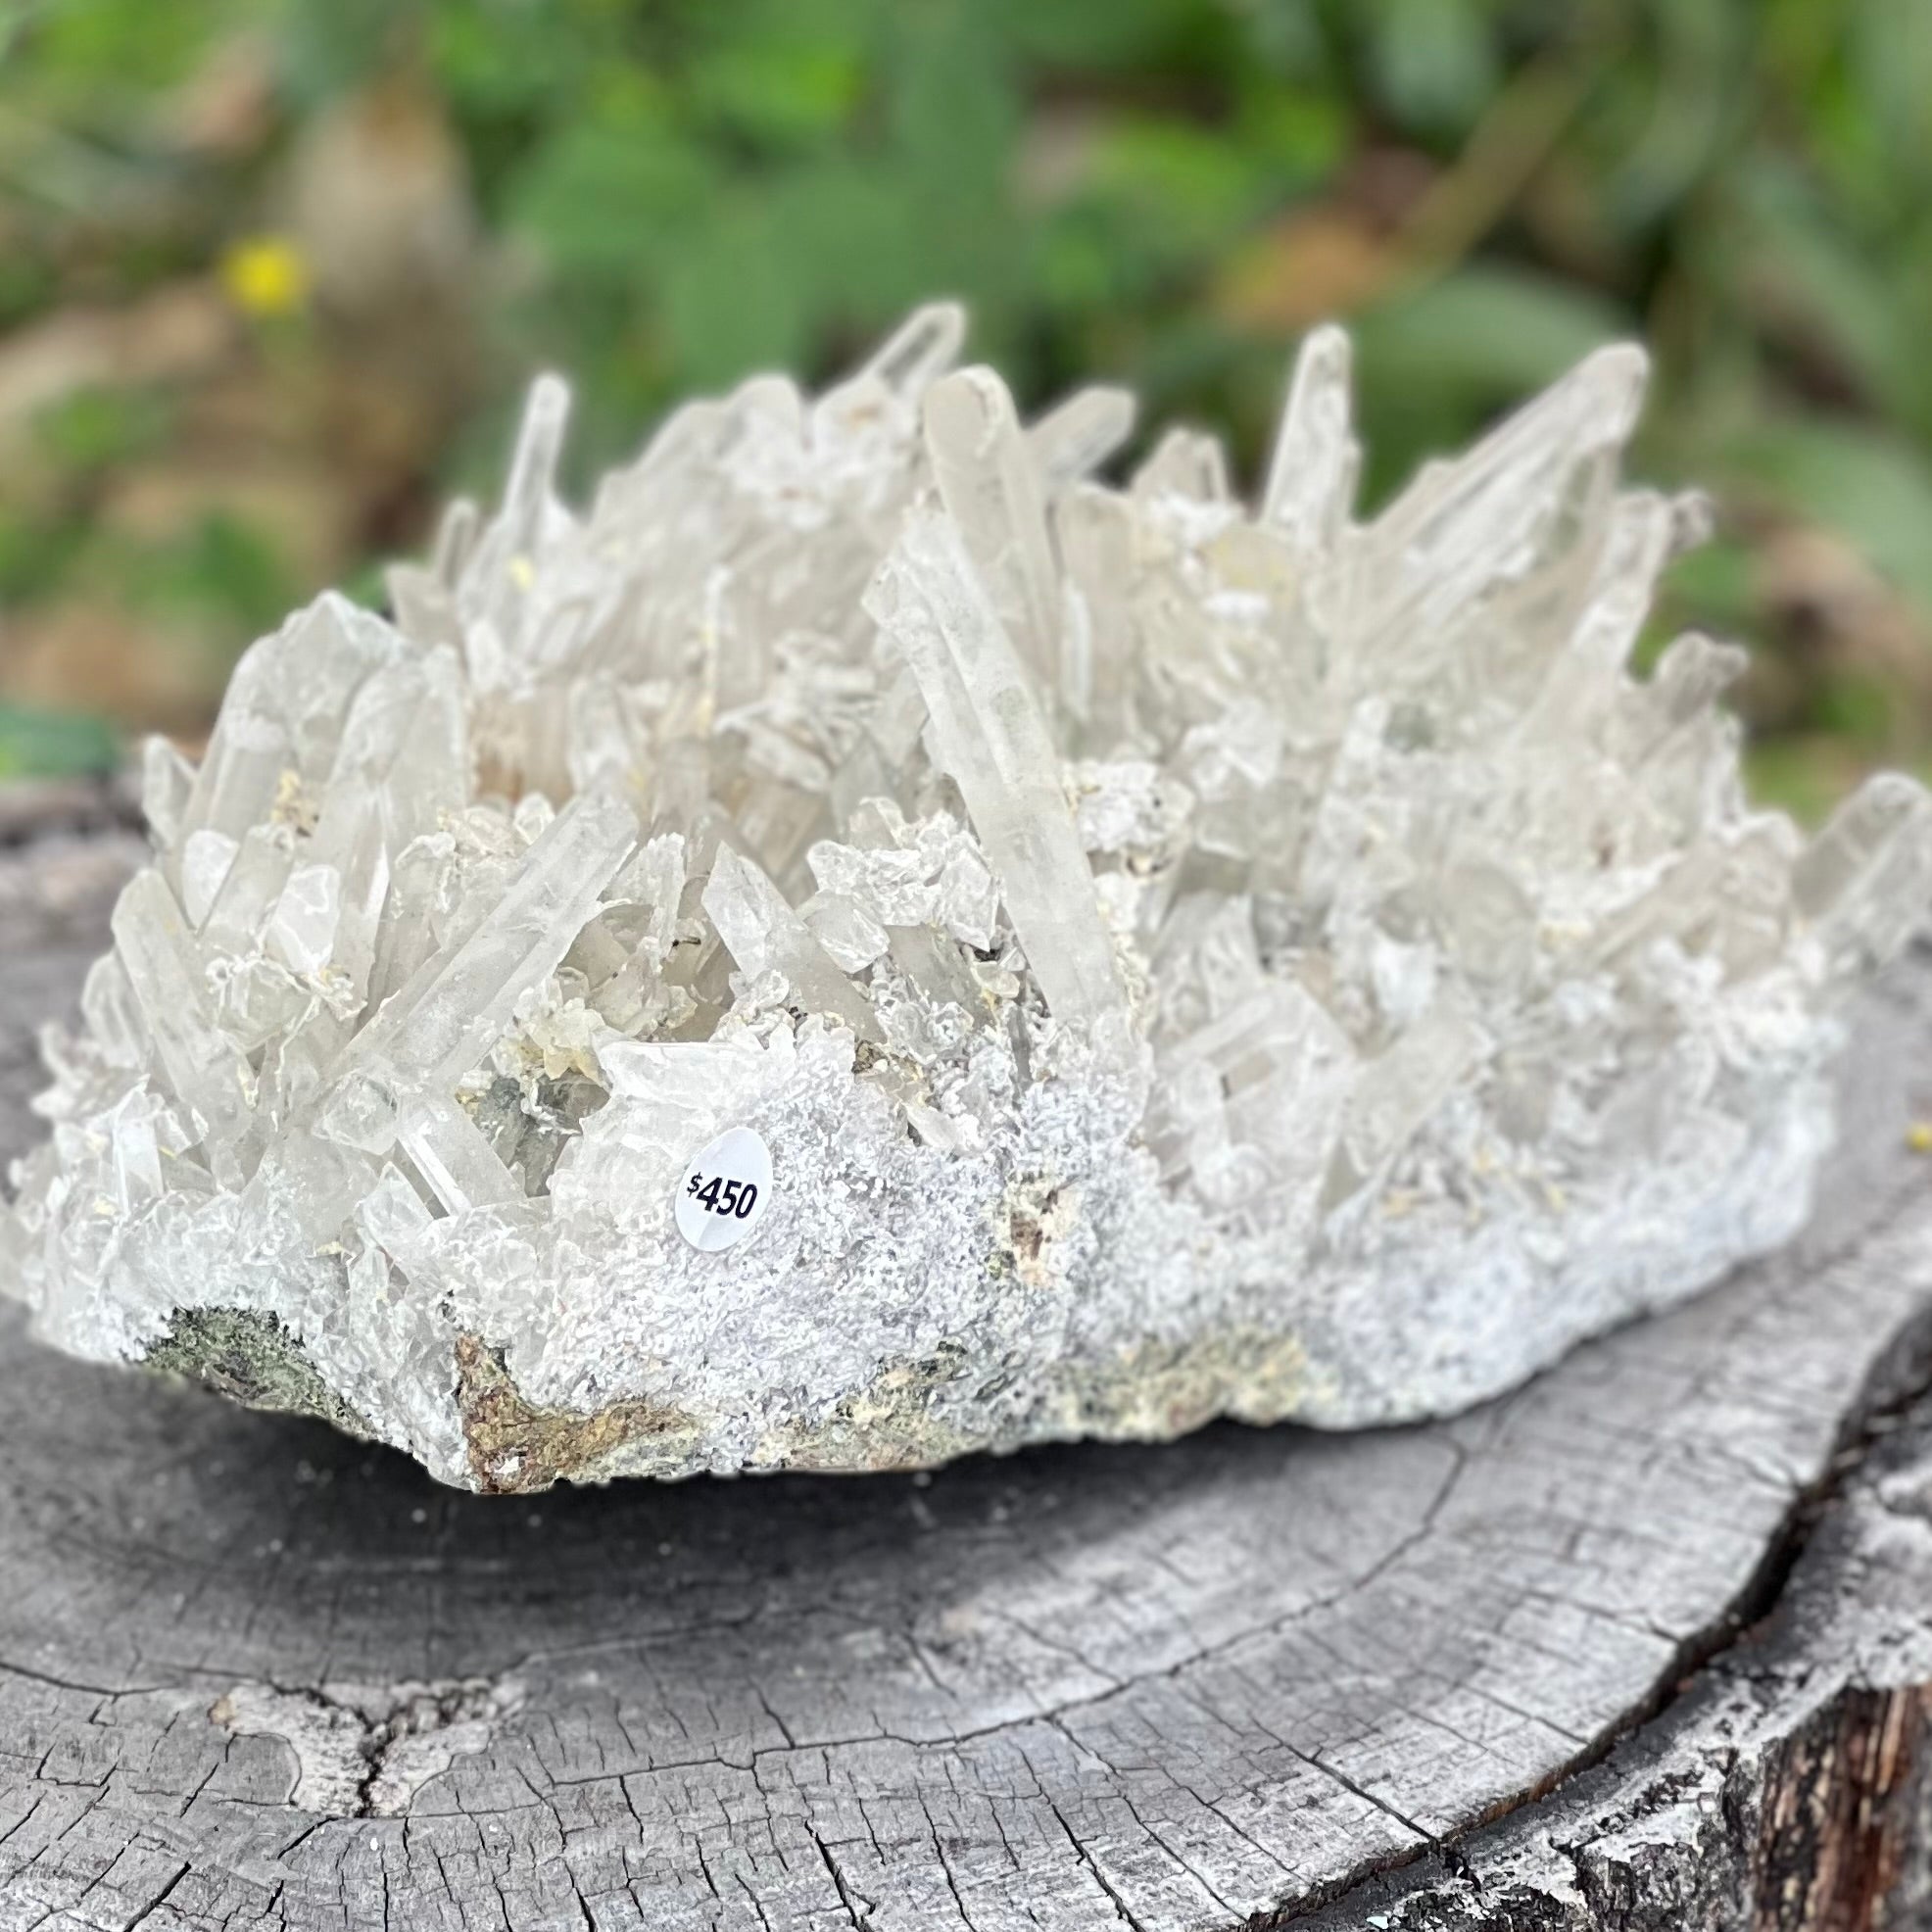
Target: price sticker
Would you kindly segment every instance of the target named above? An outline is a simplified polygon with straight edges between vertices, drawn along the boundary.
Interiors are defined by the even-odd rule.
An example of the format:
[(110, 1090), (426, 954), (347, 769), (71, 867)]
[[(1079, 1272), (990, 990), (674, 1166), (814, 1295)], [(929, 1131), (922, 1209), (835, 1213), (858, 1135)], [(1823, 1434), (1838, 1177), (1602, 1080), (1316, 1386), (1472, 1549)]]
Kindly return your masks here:
[(755, 1131), (739, 1126), (718, 1136), (696, 1156), (684, 1173), (674, 1204), (676, 1224), (686, 1242), (701, 1252), (718, 1252), (736, 1245), (752, 1232), (770, 1204), (773, 1183), (771, 1154), (765, 1141)]

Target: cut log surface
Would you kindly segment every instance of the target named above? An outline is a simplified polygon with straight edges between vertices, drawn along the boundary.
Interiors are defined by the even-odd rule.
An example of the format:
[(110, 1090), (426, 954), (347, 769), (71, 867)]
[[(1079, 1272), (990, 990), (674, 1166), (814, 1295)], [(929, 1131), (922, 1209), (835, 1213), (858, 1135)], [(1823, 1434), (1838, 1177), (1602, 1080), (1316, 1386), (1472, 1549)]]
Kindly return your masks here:
[[(0, 1324), (0, 1928), (558, 1928), (1229, 1932), (1237, 1927), (1897, 1927), (1932, 1924), (1932, 1422), (1925, 1338), (1932, 1302), (1932, 1160), (1909, 1149), (1908, 1123), (1932, 1109), (1932, 965), (1895, 971), (1856, 1016), (1844, 1134), (1810, 1235), (1685, 1308), (1602, 1338), (1510, 1398), (1434, 1425), (1347, 1436), (1218, 1426), (1170, 1447), (1080, 1447), (965, 1463), (929, 1477), (763, 1478), (491, 1499), (441, 1489), (403, 1458), (154, 1377), (68, 1362)], [(133, 840), (35, 825), (0, 857), (0, 1154), (30, 1143), (34, 1025), (71, 1006)]]

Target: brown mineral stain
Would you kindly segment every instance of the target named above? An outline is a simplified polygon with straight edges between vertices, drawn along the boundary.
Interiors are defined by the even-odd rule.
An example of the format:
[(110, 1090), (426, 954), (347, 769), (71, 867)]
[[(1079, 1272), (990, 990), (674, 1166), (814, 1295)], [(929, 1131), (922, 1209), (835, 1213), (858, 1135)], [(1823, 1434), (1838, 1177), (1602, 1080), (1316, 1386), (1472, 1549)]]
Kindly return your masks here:
[(458, 1336), (455, 1348), (459, 1404), (471, 1472), (480, 1492), (511, 1494), (543, 1490), (560, 1478), (601, 1479), (604, 1464), (615, 1452), (643, 1438), (666, 1435), (691, 1426), (691, 1419), (677, 1410), (641, 1400), (615, 1403), (591, 1414), (533, 1406), (518, 1390), (499, 1351), (467, 1331)]

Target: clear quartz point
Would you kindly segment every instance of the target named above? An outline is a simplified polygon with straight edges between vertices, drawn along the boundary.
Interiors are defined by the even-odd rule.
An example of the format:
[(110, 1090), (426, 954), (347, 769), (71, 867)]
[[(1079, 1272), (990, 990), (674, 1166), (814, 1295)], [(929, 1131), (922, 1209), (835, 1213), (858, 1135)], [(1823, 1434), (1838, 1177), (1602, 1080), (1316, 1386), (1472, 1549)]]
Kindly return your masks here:
[(1263, 495), (1261, 519), (1280, 530), (1296, 554), (1318, 558), (1333, 550), (1351, 511), (1362, 456), (1351, 430), (1352, 349), (1345, 332), (1326, 324), (1307, 336), (1297, 358)]
[(198, 1138), (209, 1169), (223, 1185), (234, 1184), (241, 1173), (241, 1144), (249, 1124), (251, 1076), (245, 1060), (216, 1023), (200, 954), (181, 908), (159, 870), (148, 869), (131, 881), (116, 909), (113, 922), (116, 950), (146, 1030), (152, 1052), (173, 1096), (196, 1116), (201, 1130)]
[(1007, 636), (1043, 690), (1050, 689), (1056, 670), (1060, 603), (1038, 469), (1025, 443), (1009, 392), (992, 371), (975, 366), (942, 378), (927, 394), (924, 412), (927, 450), (936, 485)]
[(1096, 386), (1079, 391), (1029, 426), (1025, 437), (1045, 497), (1052, 498), (1098, 468), (1132, 437), (1136, 415), (1135, 400), (1130, 391), (1106, 386)]
[(763, 870), (727, 847), (719, 848), (701, 904), (742, 972), (749, 979), (776, 972), (795, 996), (807, 1007), (844, 1021), (862, 1038), (877, 1037), (877, 1024), (865, 999)]
[[(1023, 424), (1001, 380), (958, 360), (964, 315), (938, 302), (818, 396), (771, 374), (679, 409), (579, 507), (559, 494), (569, 391), (554, 376), (534, 385), (498, 507), (453, 506), (426, 559), (390, 572), (392, 621), (325, 596), (244, 655), (198, 765), (157, 740), (142, 754), (154, 860), (126, 886), (72, 1026), (46, 1030), (48, 1133), (0, 1209), (0, 1280), (49, 1339), (83, 1356), (134, 1362), (221, 1310), (220, 1383), (325, 1390), (328, 1411), (470, 1487), (803, 1466), (903, 1468), (1066, 1434), (1169, 1435), (1218, 1413), (1353, 1426), (1449, 1411), (1513, 1385), (1581, 1337), (1684, 1296), (1797, 1231), (1832, 1126), (1831, 1069), (1847, 988), (1919, 930), (1932, 895), (1932, 800), (1907, 777), (1873, 778), (1813, 839), (1746, 800), (1724, 695), (1743, 653), (1695, 635), (1631, 671), (1662, 570), (1710, 525), (1700, 501), (1622, 486), (1644, 358), (1608, 348), (1361, 521), (1348, 339), (1325, 326), (1301, 345), (1259, 501), (1243, 503), (1213, 434), (1170, 428), (1124, 484), (1103, 480), (1135, 421), (1125, 391), (1087, 387)], [(763, 1150), (736, 1172), (703, 1172), (710, 1148)]]

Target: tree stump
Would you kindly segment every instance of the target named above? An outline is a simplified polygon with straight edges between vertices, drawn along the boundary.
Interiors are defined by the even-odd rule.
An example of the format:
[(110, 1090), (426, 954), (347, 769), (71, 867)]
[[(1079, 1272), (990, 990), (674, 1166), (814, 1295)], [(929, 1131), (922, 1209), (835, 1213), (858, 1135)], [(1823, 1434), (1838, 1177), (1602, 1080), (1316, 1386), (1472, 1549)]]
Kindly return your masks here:
[[(1217, 1426), (1171, 1447), (1078, 1447), (968, 1462), (929, 1477), (760, 1478), (485, 1499), (439, 1488), (404, 1458), (164, 1380), (67, 1362), (0, 1322), (0, 1928), (597, 1928), (847, 1932), (1229, 1932), (1237, 1927), (1903, 1927), (1932, 1923), (1932, 1193), (1907, 1126), (1932, 1107), (1932, 963), (1891, 974), (1856, 1018), (1844, 1131), (1811, 1233), (1684, 1309), (1609, 1335), (1509, 1398), (1444, 1424), (1348, 1436)], [(33, 1026), (70, 1005), (136, 845), (83, 804), (0, 822), (0, 1155), (29, 1143)]]

